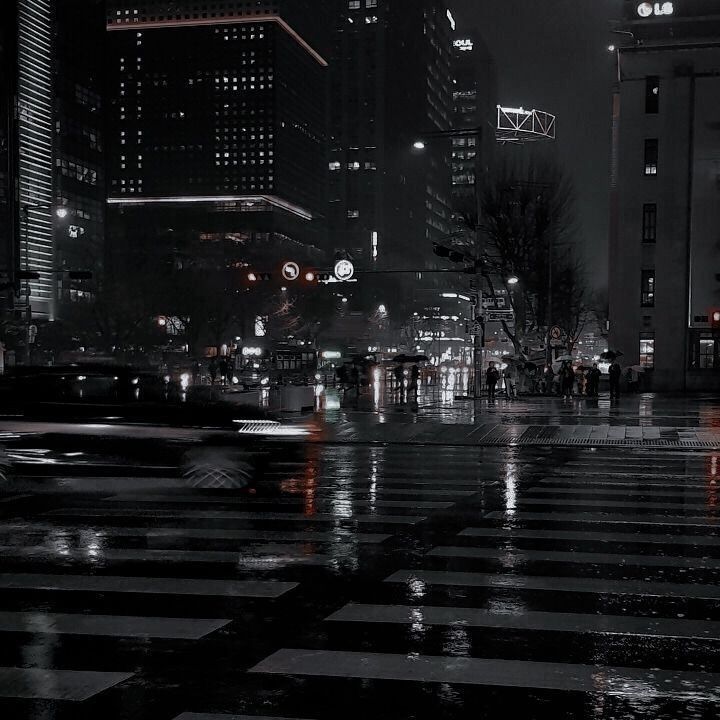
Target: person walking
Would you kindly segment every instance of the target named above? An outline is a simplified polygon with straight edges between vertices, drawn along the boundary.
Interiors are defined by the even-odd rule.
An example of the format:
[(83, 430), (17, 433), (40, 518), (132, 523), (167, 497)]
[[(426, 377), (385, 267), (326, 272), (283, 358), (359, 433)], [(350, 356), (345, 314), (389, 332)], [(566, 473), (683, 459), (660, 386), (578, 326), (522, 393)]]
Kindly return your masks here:
[(418, 394), (419, 374), (419, 368), (417, 364), (414, 364), (411, 369), (410, 376), (409, 394), (409, 398), (412, 397), (414, 401), (417, 401)]
[(403, 366), (399, 364), (395, 367), (393, 372), (395, 379), (398, 402), (401, 403), (403, 402), (404, 388), (404, 370)]
[(560, 381), (562, 394), (564, 400), (571, 399), (573, 392), (573, 387), (575, 378), (575, 374), (569, 361), (564, 361), (560, 370)]
[(598, 367), (597, 363), (593, 363), (592, 367), (587, 374), (587, 396), (592, 397), (596, 397), (598, 396), (601, 373)]
[(622, 370), (620, 365), (615, 359), (610, 366), (609, 371), (610, 395), (610, 399), (619, 399), (620, 395), (620, 382), (622, 374)]
[(586, 376), (584, 367), (580, 366), (577, 371), (576, 376), (577, 394), (582, 397), (586, 391)]
[(229, 370), (229, 365), (227, 357), (223, 356), (220, 360), (218, 364), (218, 368), (221, 382), (224, 386), (228, 382)]
[(496, 386), (500, 378), (500, 374), (495, 365), (495, 362), (491, 361), (486, 372), (486, 382), (488, 395), (488, 399), (491, 403), (495, 401)]
[(548, 363), (545, 368), (543, 373), (544, 387), (544, 395), (551, 395), (553, 392), (553, 387), (555, 375), (552, 365)]
[(210, 377), (211, 381), (211, 385), (214, 385), (217, 377), (218, 369), (218, 365), (217, 360), (215, 356), (213, 356), (210, 361), (208, 366), (208, 370)]
[(517, 397), (517, 387), (514, 375), (514, 371), (512, 366), (508, 366), (503, 372), (503, 376), (504, 380), (507, 399), (511, 400)]

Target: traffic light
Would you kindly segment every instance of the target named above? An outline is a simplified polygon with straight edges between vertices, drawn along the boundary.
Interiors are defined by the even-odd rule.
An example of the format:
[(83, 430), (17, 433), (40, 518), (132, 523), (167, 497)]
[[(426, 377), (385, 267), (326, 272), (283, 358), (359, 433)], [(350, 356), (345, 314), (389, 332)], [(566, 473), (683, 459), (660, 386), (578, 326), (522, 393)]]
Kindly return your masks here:
[(720, 309), (716, 308), (712, 308), (710, 311), (710, 320), (712, 328), (720, 328)]

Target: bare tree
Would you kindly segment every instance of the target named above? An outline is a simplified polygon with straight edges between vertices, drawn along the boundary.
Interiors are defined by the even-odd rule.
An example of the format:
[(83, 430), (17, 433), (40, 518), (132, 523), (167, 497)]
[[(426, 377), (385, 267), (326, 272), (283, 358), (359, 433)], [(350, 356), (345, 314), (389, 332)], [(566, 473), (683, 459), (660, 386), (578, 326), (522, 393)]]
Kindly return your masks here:
[[(572, 244), (575, 235), (574, 198), (571, 183), (556, 164), (533, 160), (525, 164), (507, 164), (487, 180), (480, 197), (480, 219), (475, 209), (460, 211), (464, 227), (471, 232), (466, 244), (480, 260), (478, 270), (489, 287), (491, 298), (502, 288), (516, 317), (514, 328), (503, 322), (503, 328), (518, 354), (526, 343), (535, 342), (544, 344), (549, 324), (558, 324), (576, 341), (584, 326), (587, 303), (584, 272), (574, 256)], [(508, 283), (509, 278), (518, 278), (515, 286)]]

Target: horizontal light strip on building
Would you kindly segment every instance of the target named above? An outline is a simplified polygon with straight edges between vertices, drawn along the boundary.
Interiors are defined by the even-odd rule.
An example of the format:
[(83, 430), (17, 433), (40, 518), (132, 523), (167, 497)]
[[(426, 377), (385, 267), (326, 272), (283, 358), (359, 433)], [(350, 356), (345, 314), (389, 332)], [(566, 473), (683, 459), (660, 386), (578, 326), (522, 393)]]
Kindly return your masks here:
[(306, 220), (313, 220), (312, 212), (273, 195), (258, 195), (254, 196), (244, 195), (234, 195), (226, 196), (220, 195), (218, 196), (177, 196), (124, 198), (112, 197), (108, 198), (107, 203), (111, 205), (129, 205), (174, 204), (201, 203), (263, 202), (284, 210)]
[(327, 67), (327, 61), (302, 38), (287, 22), (277, 15), (263, 15), (217, 18), (177, 19), (173, 20), (143, 21), (133, 18), (133, 23), (126, 23), (119, 19), (113, 24), (107, 26), (107, 31), (142, 30), (174, 27), (186, 27), (245, 24), (256, 24), (264, 22), (276, 23), (286, 32), (322, 66)]

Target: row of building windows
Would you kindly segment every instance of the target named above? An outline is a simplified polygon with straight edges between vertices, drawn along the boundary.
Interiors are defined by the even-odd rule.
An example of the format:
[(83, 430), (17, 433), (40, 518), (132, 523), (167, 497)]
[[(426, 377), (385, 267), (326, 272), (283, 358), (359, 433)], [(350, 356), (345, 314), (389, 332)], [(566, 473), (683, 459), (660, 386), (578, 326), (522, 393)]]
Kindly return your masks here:
[[(377, 163), (370, 161), (366, 161), (362, 164), (358, 161), (347, 162), (346, 167), (348, 171), (353, 172), (360, 171), (361, 168), (367, 171), (373, 171), (377, 170)], [(342, 169), (342, 164), (338, 161), (333, 161), (328, 164), (329, 171), (337, 172)]]
[[(348, 10), (357, 10), (361, 9), (362, 4), (362, 0), (348, 0)], [(378, 0), (364, 0), (364, 8), (378, 8)]]
[(97, 185), (99, 171), (71, 158), (64, 157), (62, 158), (57, 158), (56, 163), (57, 168), (59, 168), (62, 175), (93, 186)]

